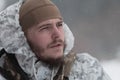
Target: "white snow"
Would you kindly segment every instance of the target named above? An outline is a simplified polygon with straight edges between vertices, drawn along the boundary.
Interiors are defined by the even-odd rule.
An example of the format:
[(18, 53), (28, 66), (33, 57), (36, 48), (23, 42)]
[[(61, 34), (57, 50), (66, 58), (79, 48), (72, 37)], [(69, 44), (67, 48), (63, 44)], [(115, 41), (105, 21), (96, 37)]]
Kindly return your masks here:
[(103, 67), (104, 69), (111, 78), (113, 80), (120, 80), (120, 60), (116, 59), (108, 61), (106, 61), (102, 62)]

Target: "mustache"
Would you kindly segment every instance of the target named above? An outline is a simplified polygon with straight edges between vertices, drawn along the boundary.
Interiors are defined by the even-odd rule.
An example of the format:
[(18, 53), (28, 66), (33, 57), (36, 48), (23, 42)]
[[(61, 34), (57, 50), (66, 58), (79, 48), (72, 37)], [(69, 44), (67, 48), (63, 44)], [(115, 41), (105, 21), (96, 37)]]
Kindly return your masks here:
[(53, 40), (50, 44), (48, 44), (47, 48), (51, 48), (53, 46), (58, 44), (63, 46), (64, 45), (64, 41), (60, 39), (55, 39), (57, 40)]

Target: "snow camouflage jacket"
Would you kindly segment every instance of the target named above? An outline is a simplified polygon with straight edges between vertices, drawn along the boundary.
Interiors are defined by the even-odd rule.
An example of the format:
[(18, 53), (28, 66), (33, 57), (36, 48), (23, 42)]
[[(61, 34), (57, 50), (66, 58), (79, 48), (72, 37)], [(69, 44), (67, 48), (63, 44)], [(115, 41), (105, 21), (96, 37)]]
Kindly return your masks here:
[[(29, 47), (26, 41), (26, 39), (21, 29), (21, 27), (19, 24), (19, 9), (22, 3), (22, 1), (20, 1), (10, 6), (1, 12), (0, 13), (0, 49), (4, 48), (7, 52), (14, 54), (15, 54), (16, 57), (20, 66), (28, 75), (30, 79), (31, 80), (53, 80), (53, 77), (56, 75), (58, 68), (50, 67), (50, 66), (43, 63), (39, 61), (38, 63), (35, 63), (37, 59), (34, 54)], [(69, 80), (111, 80), (107, 74), (105, 73), (98, 60), (89, 55), (90, 54), (84, 53), (79, 53), (81, 54), (77, 54), (76, 58), (73, 65), (72, 66), (69, 77)], [(66, 24), (64, 24), (65, 39), (67, 46), (64, 52), (64, 56), (65, 56), (70, 52), (73, 47), (74, 43), (74, 37), (72, 33)], [(1, 59), (0, 57), (0, 65), (2, 68), (4, 61), (4, 55)], [(6, 80), (1, 74), (0, 76), (0, 80)]]

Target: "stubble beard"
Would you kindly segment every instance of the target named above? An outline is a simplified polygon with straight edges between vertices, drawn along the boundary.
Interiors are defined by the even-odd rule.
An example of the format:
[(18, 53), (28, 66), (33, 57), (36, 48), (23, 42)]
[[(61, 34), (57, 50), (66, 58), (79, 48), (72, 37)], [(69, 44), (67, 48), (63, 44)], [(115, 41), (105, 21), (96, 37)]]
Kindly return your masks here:
[[(45, 57), (45, 54), (44, 56), (40, 55), (40, 53), (44, 53), (45, 51), (45, 49), (41, 47), (38, 48), (38, 47), (34, 45), (34, 47), (32, 44), (32, 47), (29, 41), (30, 46), (35, 54), (37, 55), (35, 56), (39, 59), (37, 60), (40, 61), (47, 63), (45, 64), (49, 64), (53, 66), (56, 66), (62, 63), (64, 59), (64, 53), (59, 57), (55, 58), (51, 57)], [(49, 44), (48, 43), (47, 49), (49, 49), (51, 45), (57, 43), (55, 42), (60, 42), (63, 46), (63, 51), (62, 51), (63, 53), (66, 46), (65, 42), (61, 40), (57, 40), (55, 41), (54, 41)]]

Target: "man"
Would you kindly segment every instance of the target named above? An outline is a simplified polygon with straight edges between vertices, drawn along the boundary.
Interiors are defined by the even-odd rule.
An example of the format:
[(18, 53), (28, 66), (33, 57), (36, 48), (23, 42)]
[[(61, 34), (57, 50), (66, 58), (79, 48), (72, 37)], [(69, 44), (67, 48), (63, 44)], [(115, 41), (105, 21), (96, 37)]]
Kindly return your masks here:
[(59, 11), (55, 5), (49, 1), (47, 0), (35, 0), (37, 1), (31, 0), (27, 0), (22, 6), (20, 10), (20, 23), (23, 29), (23, 30), (31, 48), (38, 58), (39, 59), (46, 62), (51, 63), (58, 63), (58, 62), (63, 56), (63, 50), (65, 46), (64, 39), (63, 22), (62, 18)]
[[(19, 2), (15, 4), (11, 7), (6, 10), (11, 12), (5, 15), (9, 15), (7, 18), (3, 17), (5, 13), (6, 12), (1, 13), (2, 17), (0, 21), (2, 26), (0, 31), (2, 35), (0, 35), (0, 38), (5, 38), (0, 40), (2, 45), (1, 47), (6, 49), (5, 50), (1, 50), (1, 53), (6, 53), (8, 56), (7, 52), (15, 54), (16, 55), (12, 58), (16, 58), (12, 61), (15, 61), (13, 65), (16, 64), (18, 69), (17, 71), (15, 66), (12, 66), (12, 64), (7, 64), (5, 65), (10, 66), (13, 68), (5, 67), (4, 70), (6, 69), (10, 71), (11, 77), (12, 75), (15, 80), (111, 80), (103, 70), (98, 61), (94, 58), (87, 54), (75, 54), (71, 51), (73, 46), (74, 40), (73, 36), (71, 32), (68, 27), (64, 24), (63, 19), (57, 7), (49, 0), (27, 0), (23, 3)], [(5, 77), (4, 79), (5, 79), (7, 74), (5, 76), (1, 71), (1, 80)], [(5, 28), (9, 30), (7, 31), (2, 32)], [(10, 36), (10, 38), (9, 42), (5, 43), (9, 38)], [(5, 58), (6, 63), (10, 63), (8, 60), (7, 62)], [(19, 16), (19, 22), (17, 22), (18, 20), (18, 14)], [(15, 17), (13, 17), (13, 12), (14, 14)], [(21, 26), (17, 25), (20, 23)], [(27, 45), (27, 41), (28, 43), (30, 45)], [(22, 28), (22, 32), (21, 30), (20, 28)], [(25, 39), (26, 36), (26, 41)]]

